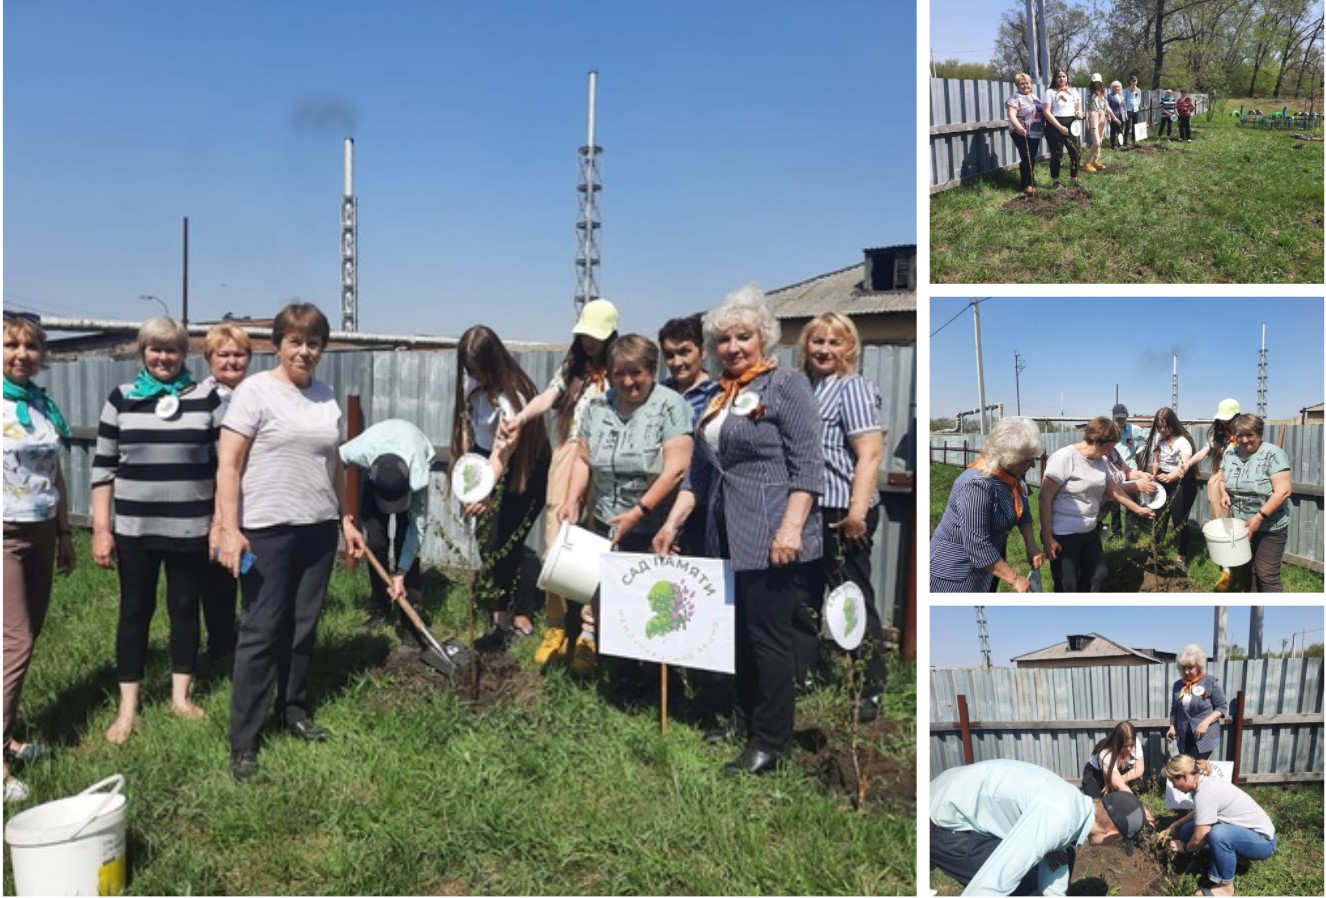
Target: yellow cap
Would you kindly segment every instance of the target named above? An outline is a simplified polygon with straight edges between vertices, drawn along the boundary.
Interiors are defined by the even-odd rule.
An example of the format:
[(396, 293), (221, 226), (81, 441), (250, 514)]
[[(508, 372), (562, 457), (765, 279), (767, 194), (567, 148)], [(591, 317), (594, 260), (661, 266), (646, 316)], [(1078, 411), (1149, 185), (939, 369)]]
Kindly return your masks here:
[(596, 299), (584, 304), (572, 334), (589, 336), (604, 342), (618, 328), (619, 316), (616, 307), (607, 299)]
[(1219, 403), (1214, 419), (1227, 421), (1240, 414), (1241, 410), (1239, 402), (1232, 398), (1226, 398)]

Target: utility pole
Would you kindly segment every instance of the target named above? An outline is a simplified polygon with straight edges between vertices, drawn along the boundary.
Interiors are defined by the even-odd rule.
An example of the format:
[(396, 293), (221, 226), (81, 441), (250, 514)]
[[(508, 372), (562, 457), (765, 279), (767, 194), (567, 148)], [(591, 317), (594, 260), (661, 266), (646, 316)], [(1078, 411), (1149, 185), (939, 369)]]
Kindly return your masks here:
[(979, 415), (981, 436), (987, 433), (985, 407), (986, 403), (985, 390), (983, 376), (983, 367), (979, 310), (979, 300), (973, 300), (972, 305), (974, 316), (976, 361), (977, 367)]
[(1265, 342), (1266, 326), (1263, 322), (1261, 348), (1259, 353), (1257, 414), (1264, 419), (1266, 415), (1267, 385), (1267, 352)]
[(1225, 637), (1227, 617), (1227, 606), (1215, 606), (1215, 625), (1213, 641), (1214, 645), (1213, 660), (1218, 663), (1225, 660)]
[(343, 144), (343, 170), (344, 180), (340, 219), (341, 231), (341, 330), (348, 332), (357, 332), (359, 323), (358, 313), (357, 264), (357, 198), (354, 192), (354, 138), (346, 137)]
[(979, 644), (983, 661), (982, 668), (988, 670), (992, 668), (991, 656), (991, 652), (989, 644), (987, 627), (984, 612), (984, 606), (976, 606), (975, 608), (977, 619)]
[(1173, 355), (1173, 362), (1172, 387), (1171, 408), (1177, 416), (1178, 412), (1178, 399), (1179, 395), (1178, 388), (1177, 365), (1177, 355)]
[(1250, 623), (1248, 653), (1249, 659), (1256, 659), (1261, 657), (1263, 653), (1264, 606), (1252, 606), (1250, 610)]
[(1021, 361), (1019, 353), (1015, 349), (1015, 383), (1017, 406), (1017, 414), (1021, 416), (1020, 401), (1020, 374), (1026, 367), (1025, 363)]
[(188, 216), (183, 216), (183, 237), (182, 296), (182, 323), (186, 328), (189, 320), (188, 303), (188, 294), (189, 276), (188, 272), (189, 256), (189, 229)]

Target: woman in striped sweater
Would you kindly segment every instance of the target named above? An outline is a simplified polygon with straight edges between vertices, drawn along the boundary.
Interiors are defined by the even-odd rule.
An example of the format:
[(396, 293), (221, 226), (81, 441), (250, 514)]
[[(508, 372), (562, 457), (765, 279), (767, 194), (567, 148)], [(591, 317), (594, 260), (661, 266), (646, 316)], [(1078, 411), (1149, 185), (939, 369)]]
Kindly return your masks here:
[(101, 413), (92, 472), (93, 560), (103, 568), (118, 566), (121, 595), (116, 641), (116, 670), (120, 688), (120, 710), (105, 736), (113, 745), (125, 742), (132, 732), (146, 664), (149, 627), (155, 610), (158, 576), (164, 566), (170, 629), (169, 649), (172, 673), (171, 710), (178, 716), (197, 720), (204, 712), (189, 698), (199, 645), (199, 594), (207, 559), (215, 487), (216, 443), (221, 415), (219, 397), (210, 385), (196, 384), (183, 365), (189, 341), (184, 327), (166, 316), (156, 316), (143, 324), (136, 341), (143, 367), (134, 382), (115, 387)]

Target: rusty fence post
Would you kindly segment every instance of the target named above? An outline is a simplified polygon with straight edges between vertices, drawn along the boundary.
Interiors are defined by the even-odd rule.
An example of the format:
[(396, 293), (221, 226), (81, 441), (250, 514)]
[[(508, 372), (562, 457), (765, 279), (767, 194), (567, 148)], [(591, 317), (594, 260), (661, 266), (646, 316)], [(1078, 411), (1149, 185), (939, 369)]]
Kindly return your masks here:
[(1233, 774), (1232, 779), (1233, 785), (1238, 785), (1240, 778), (1241, 750), (1243, 730), (1245, 723), (1245, 692), (1241, 689), (1237, 694), (1234, 718)]
[(912, 662), (916, 661), (918, 604), (917, 591), (917, 566), (914, 562), (916, 555), (917, 529), (915, 519), (918, 499), (917, 494), (917, 480), (914, 476), (909, 494), (911, 500), (908, 504), (908, 516), (905, 523), (908, 533), (906, 558), (914, 561), (907, 565), (908, 570), (900, 653), (903, 661)]
[(960, 693), (957, 698), (959, 717), (959, 727), (962, 741), (964, 761), (965, 766), (975, 763), (971, 741), (971, 726), (969, 718), (966, 696)]

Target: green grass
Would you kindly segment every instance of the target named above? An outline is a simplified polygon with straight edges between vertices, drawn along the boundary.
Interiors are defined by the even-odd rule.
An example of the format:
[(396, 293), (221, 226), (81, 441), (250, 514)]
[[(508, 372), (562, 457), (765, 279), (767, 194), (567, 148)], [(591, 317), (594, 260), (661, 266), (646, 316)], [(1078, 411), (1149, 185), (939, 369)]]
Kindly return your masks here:
[[(365, 612), (365, 567), (352, 578), (336, 567), (314, 657), (311, 694), (317, 719), (334, 733), (330, 742), (311, 746), (271, 731), (259, 756), (263, 768), (255, 780), (239, 786), (229, 777), (226, 729), (230, 694), (228, 673), (201, 679), (196, 697), (209, 716), (202, 722), (179, 721), (166, 711), (168, 671), (164, 601), (154, 621), (142, 721), (127, 745), (113, 748), (101, 737), (114, 715), (115, 575), (92, 567), (86, 537), (80, 535), (78, 572), (57, 584), (50, 618), (36, 648), (22, 703), (19, 735), (56, 743), (56, 755), (19, 772), (35, 796), (21, 808), (76, 792), (114, 772), (125, 774), (129, 798), (130, 892), (140, 894), (630, 894), (759, 893), (913, 894), (915, 886), (915, 665), (892, 669), (883, 726), (837, 729), (869, 742), (897, 776), (875, 782), (865, 811), (857, 811), (841, 792), (822, 787), (803, 750), (789, 769), (761, 779), (723, 777), (719, 768), (737, 749), (704, 744), (698, 726), (675, 718), (663, 738), (655, 705), (629, 712), (604, 699), (602, 679), (581, 683), (556, 670), (543, 679), (534, 674), (527, 640), (505, 684), (512, 692), (470, 707), (465, 690), (393, 650), (394, 637), (357, 631)], [(467, 619), (463, 586), (426, 574), (426, 603), (439, 637), (461, 629)], [(799, 706), (798, 730), (851, 719), (845, 689), (815, 693)]]
[[(1208, 122), (1201, 115), (1193, 117), (1194, 142), (1169, 144), (1149, 139), (1142, 145), (1162, 147), (1154, 154), (1104, 149), (1105, 173), (1080, 173), (1081, 185), (1090, 193), (1089, 203), (1070, 202), (1071, 188), (1051, 194), (1048, 159), (1037, 162), (1036, 179), (1041, 188), (1030, 204), (1020, 197), (1017, 166), (930, 197), (930, 280), (939, 283), (1320, 283), (1323, 269), (1323, 143), (1295, 140), (1290, 133), (1239, 126), (1233, 118), (1218, 113)], [(1040, 205), (1052, 198), (1059, 200), (1051, 209)], [(1066, 156), (1062, 180), (1069, 186)]]
[[(1111, 572), (1103, 587), (1105, 592), (1135, 592), (1150, 552), (1150, 524), (1143, 521), (1138, 524), (1143, 537), (1136, 544), (1129, 544), (1120, 538), (1108, 537), (1104, 543), (1107, 563)], [(1210, 561), (1200, 532), (1189, 533), (1188, 583), (1187, 592), (1212, 592), (1221, 572), (1219, 566)], [(932, 462), (930, 469), (930, 528), (932, 533), (942, 518), (952, 486), (964, 469)], [(1326, 581), (1321, 574), (1285, 562), (1282, 567), (1282, 580), (1286, 592), (1322, 593)], [(1008, 562), (1024, 576), (1031, 569), (1019, 531), (1010, 532), (1007, 547)], [(1169, 529), (1159, 547), (1162, 559), (1174, 559), (1177, 554), (1174, 531)], [(1036, 538), (1040, 538), (1038, 491), (1033, 489), (1031, 496), (1031, 511)], [(1047, 560), (1043, 567), (1042, 583), (1046, 592), (1055, 591)], [(998, 592), (1012, 592), (1010, 585), (1000, 582)], [(1198, 501), (1205, 501), (1204, 496), (1199, 496)]]
[[(1238, 895), (1320, 895), (1323, 888), (1323, 791), (1321, 783), (1278, 785), (1254, 785), (1241, 787), (1267, 812), (1277, 828), (1277, 851), (1268, 859), (1252, 862), (1235, 877)], [(1128, 859), (1120, 848), (1112, 846), (1092, 847), (1079, 848), (1079, 861), (1067, 894), (1071, 895), (1149, 894), (1179, 896), (1197, 895), (1199, 887), (1207, 884), (1205, 874), (1209, 865), (1209, 852), (1203, 850), (1193, 854), (1175, 855), (1148, 847), (1138, 850)], [(1137, 791), (1146, 806), (1155, 814), (1158, 828), (1166, 827), (1181, 815), (1164, 807), (1164, 786), (1157, 779), (1151, 779)], [(960, 895), (962, 886), (945, 874), (932, 868), (929, 883), (941, 895)], [(1153, 886), (1151, 890), (1137, 889), (1142, 882)], [(1154, 839), (1154, 831), (1147, 830), (1146, 835)]]

